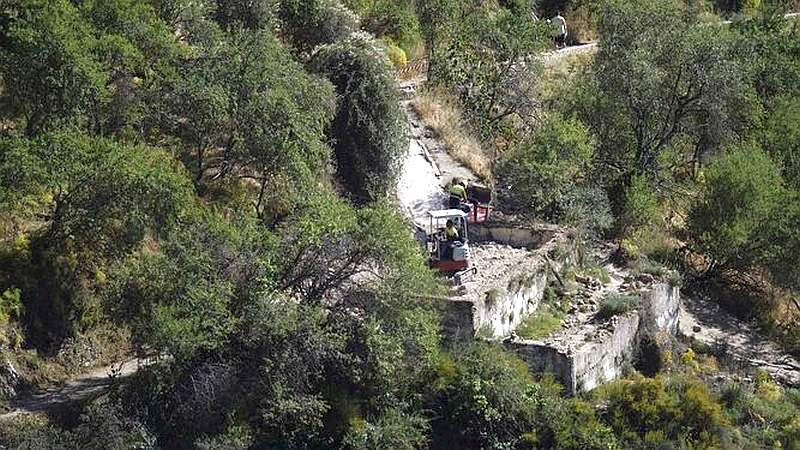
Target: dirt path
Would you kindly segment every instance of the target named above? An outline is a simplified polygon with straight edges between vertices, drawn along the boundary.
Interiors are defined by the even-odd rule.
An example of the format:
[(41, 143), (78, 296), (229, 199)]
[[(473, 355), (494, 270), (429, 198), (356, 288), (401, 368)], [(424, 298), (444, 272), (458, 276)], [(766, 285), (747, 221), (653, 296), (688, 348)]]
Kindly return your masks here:
[(759, 369), (765, 370), (777, 381), (787, 386), (800, 387), (800, 361), (784, 352), (778, 345), (765, 337), (757, 330), (731, 316), (717, 305), (706, 300), (686, 298), (681, 302), (679, 324), (679, 332), (686, 337), (693, 338), (702, 343), (711, 347), (714, 352), (722, 354), (746, 370)]
[(141, 368), (153, 364), (156, 360), (152, 358), (145, 359), (133, 359), (120, 363), (116, 363), (87, 372), (70, 381), (58, 386), (39, 392), (23, 394), (10, 402), (11, 411), (0, 414), (0, 420), (7, 420), (20, 415), (40, 412), (69, 402), (80, 401), (100, 392), (109, 387), (112, 383), (131, 376)]

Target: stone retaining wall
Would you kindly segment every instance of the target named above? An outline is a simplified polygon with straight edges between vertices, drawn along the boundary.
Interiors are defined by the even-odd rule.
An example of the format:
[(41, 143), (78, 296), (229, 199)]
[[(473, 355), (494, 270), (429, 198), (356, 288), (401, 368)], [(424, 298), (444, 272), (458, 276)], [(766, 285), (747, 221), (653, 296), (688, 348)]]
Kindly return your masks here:
[(513, 246), (511, 247), (534, 249), (542, 246), (554, 238), (560, 230), (557, 227), (549, 226), (527, 227), (504, 224), (480, 223), (470, 224), (469, 231), (469, 237), (471, 242), (495, 242)]
[[(536, 231), (517, 229), (523, 246), (534, 246), (538, 242), (544, 240), (544, 244), (537, 249), (531, 251), (533, 262), (523, 267), (511, 267), (504, 280), (504, 285), (477, 296), (455, 297), (450, 300), (444, 319), (444, 328), (448, 335), (460, 339), (465, 339), (477, 337), (488, 339), (501, 339), (510, 335), (524, 320), (538, 308), (554, 270), (560, 273), (567, 267), (576, 264), (578, 256), (575, 244), (565, 233), (547, 232), (537, 236)], [(561, 249), (557, 252), (553, 251), (557, 247)], [(507, 242), (500, 241), (509, 246)]]
[(662, 333), (675, 334), (678, 323), (679, 287), (666, 283), (658, 283), (641, 293), (642, 303), (639, 309), (612, 319), (613, 332), (599, 340), (586, 343), (578, 348), (559, 349), (555, 346), (517, 338), (506, 343), (507, 347), (520, 355), (534, 371), (552, 373), (565, 387), (569, 394), (588, 391), (603, 383), (615, 379), (620, 376), (626, 363), (632, 363), (641, 339), (645, 334)]

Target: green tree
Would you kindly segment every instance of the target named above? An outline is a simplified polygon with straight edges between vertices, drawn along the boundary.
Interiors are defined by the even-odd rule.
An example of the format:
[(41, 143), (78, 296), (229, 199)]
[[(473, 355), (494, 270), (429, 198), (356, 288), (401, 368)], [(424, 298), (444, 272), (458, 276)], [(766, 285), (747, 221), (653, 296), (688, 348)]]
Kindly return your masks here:
[(182, 68), (180, 74), (163, 87), (161, 96), (167, 112), (158, 120), (185, 144), (184, 162), (194, 173), (200, 192), (205, 192), (205, 184), (211, 179), (244, 178), (255, 181), (257, 188), (252, 205), (258, 216), (268, 221), (285, 216), (302, 196), (309, 195), (327, 168), (330, 150), (324, 141), (324, 131), (333, 115), (333, 94), (331, 85), (323, 79), (307, 74), (270, 32), (240, 30), (228, 35), (218, 35), (218, 39), (210, 48), (204, 47), (194, 64)]
[(360, 422), (355, 424), (344, 440), (343, 448), (351, 450), (411, 450), (428, 448), (427, 427), (427, 422), (424, 418), (405, 414), (396, 410), (389, 410), (374, 423), (366, 422)]
[(800, 189), (800, 102), (795, 98), (778, 97), (774, 100), (769, 114), (765, 121), (764, 127), (762, 131), (765, 150), (771, 155), (774, 160), (780, 162), (782, 174), (786, 181), (795, 189)]
[(454, 25), (445, 29), (446, 33), (435, 41), (436, 49), (432, 55), (430, 75), (432, 81), (443, 84), (458, 94), (474, 125), (488, 135), (500, 128), (500, 123), (504, 118), (517, 117), (524, 124), (533, 120), (538, 104), (535, 98), (534, 87), (535, 75), (540, 68), (528, 56), (545, 48), (547, 40), (546, 27), (524, 15), (516, 14), (510, 10), (488, 3), (464, 12)]
[(122, 259), (137, 249), (148, 236), (157, 238), (174, 226), (187, 209), (191, 209), (195, 201), (184, 173), (165, 153), (142, 147), (125, 147), (104, 139), (95, 139), (73, 133), (55, 133), (33, 140), (7, 138), (0, 141), (0, 203), (4, 211), (25, 217), (32, 228), (29, 258), (30, 273), (21, 273), (9, 283), (21, 289), (29, 323), (40, 336), (51, 335), (55, 339), (95, 323), (101, 316), (96, 290), (103, 282), (106, 265)]
[(282, 22), (282, 32), (288, 34), (294, 47), (302, 53), (311, 53), (315, 46), (334, 43), (345, 38), (350, 34), (360, 29), (360, 21), (358, 15), (344, 6), (337, 0), (281, 0), (279, 8), (279, 16)]
[(513, 448), (524, 444), (524, 434), (535, 430), (537, 405), (539, 392), (524, 362), (516, 357), (490, 344), (477, 342), (460, 349), (453, 355), (453, 360), (440, 369), (442, 373), (439, 418), (433, 422), (434, 435), (441, 438), (442, 442), (434, 442), (437, 448)]
[(214, 0), (216, 8), (214, 8), (214, 19), (222, 28), (230, 31), (240, 27), (252, 30), (259, 30), (268, 28), (274, 23), (275, 19), (274, 2), (270, 0)]
[(34, 0), (2, 12), (6, 26), (0, 29), (2, 45), (0, 52), (0, 74), (7, 89), (7, 100), (12, 116), (24, 118), (25, 135), (32, 136), (61, 122), (74, 121), (88, 113), (96, 102), (106, 95), (108, 74), (103, 66), (96, 60), (92, 50), (96, 43), (95, 30), (81, 17), (77, 8), (67, 0)]
[[(646, 1), (642, 2), (612, 2), (606, 10), (602, 24), (600, 48), (594, 68), (601, 92), (623, 112), (621, 126), (629, 129), (633, 139), (631, 148), (618, 149), (615, 142), (601, 148), (600, 160), (608, 162), (606, 168), (625, 175), (632, 173), (644, 174), (652, 181), (661, 179), (660, 166), (662, 153), (676, 143), (677, 137), (684, 136), (690, 139), (692, 152), (697, 148), (707, 152), (716, 147), (702, 146), (702, 137), (714, 136), (718, 146), (734, 137), (738, 129), (735, 109), (746, 92), (745, 71), (737, 62), (731, 37), (721, 25), (697, 22), (696, 15), (677, 1)], [(630, 155), (629, 164), (621, 167), (612, 164), (620, 151)]]
[(334, 143), (337, 173), (355, 198), (371, 200), (381, 196), (395, 185), (399, 173), (402, 156), (407, 149), (408, 139), (405, 130), (405, 120), (395, 93), (393, 72), (384, 48), (372, 37), (364, 33), (357, 33), (338, 43), (322, 47), (315, 53), (312, 63), (313, 69), (329, 78), (336, 88), (338, 99), (336, 116), (328, 131), (328, 135)]
[(559, 117), (551, 117), (531, 138), (519, 143), (502, 156), (496, 171), (498, 180), (503, 186), (503, 194), (509, 204), (520, 210), (532, 211), (550, 219), (555, 218), (560, 204), (566, 195), (585, 174), (594, 153), (594, 141), (587, 129), (582, 123), (574, 119), (565, 120)]
[(769, 231), (785, 220), (781, 218), (783, 212), (779, 210), (780, 201), (784, 193), (779, 168), (764, 152), (757, 148), (745, 146), (731, 151), (714, 162), (705, 173), (705, 187), (702, 197), (694, 206), (689, 217), (690, 229), (698, 241), (699, 249), (711, 258), (708, 274), (716, 274), (726, 270), (743, 270), (772, 260), (775, 246), (780, 244)]

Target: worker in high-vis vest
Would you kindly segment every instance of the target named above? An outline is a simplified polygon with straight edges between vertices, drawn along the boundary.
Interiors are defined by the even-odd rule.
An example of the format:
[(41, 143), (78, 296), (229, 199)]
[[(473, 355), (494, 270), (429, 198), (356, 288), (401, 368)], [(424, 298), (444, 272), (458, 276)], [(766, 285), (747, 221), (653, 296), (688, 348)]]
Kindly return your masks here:
[(467, 200), (466, 183), (457, 179), (454, 179), (450, 186), (449, 191), (450, 196), (449, 201), (449, 208), (460, 208), (462, 202), (466, 202)]

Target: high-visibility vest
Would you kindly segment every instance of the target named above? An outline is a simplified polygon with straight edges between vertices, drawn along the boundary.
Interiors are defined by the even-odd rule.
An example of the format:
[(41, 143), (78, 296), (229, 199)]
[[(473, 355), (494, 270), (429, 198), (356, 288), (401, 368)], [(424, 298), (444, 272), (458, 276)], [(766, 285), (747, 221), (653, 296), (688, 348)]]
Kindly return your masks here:
[(456, 227), (455, 226), (451, 226), (446, 228), (446, 237), (451, 238), (458, 238), (458, 231)]
[(458, 184), (452, 184), (449, 190), (450, 194), (455, 195), (461, 198), (465, 198), (466, 196), (466, 191), (464, 187), (462, 185)]

